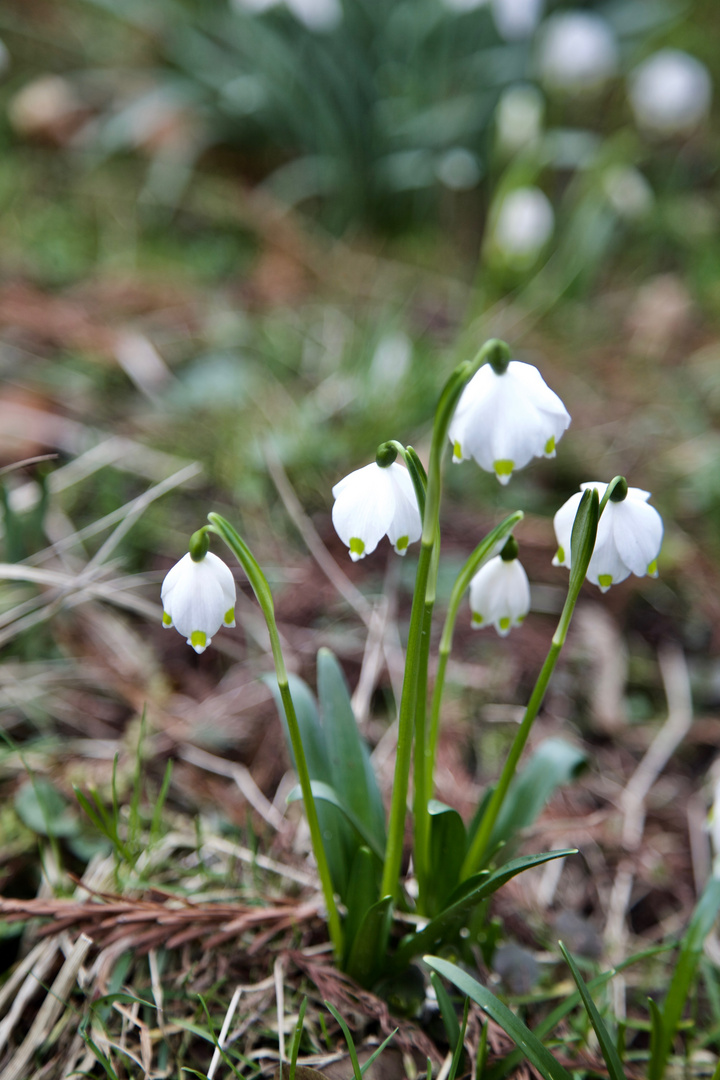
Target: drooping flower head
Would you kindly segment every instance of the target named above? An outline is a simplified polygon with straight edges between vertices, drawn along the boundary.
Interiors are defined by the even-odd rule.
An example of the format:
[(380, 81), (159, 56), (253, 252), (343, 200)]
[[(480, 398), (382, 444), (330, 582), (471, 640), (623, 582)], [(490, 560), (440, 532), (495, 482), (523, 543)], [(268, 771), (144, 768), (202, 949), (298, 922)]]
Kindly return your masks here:
[(500, 636), (506, 636), (512, 627), (521, 625), (530, 608), (530, 588), (526, 572), (517, 558), (518, 545), (512, 536), (506, 543), (501, 553), (488, 561), (473, 577), (470, 584), (470, 605), (472, 613), (472, 627), (477, 628), (493, 625)]
[(195, 559), (189, 551), (169, 572), (164, 579), (161, 592), (163, 608), (163, 626), (167, 628), (174, 626), (187, 640), (188, 644), (198, 653), (202, 653), (222, 626), (235, 627), (234, 608), (236, 597), (235, 582), (231, 571), (222, 560), (208, 551), (199, 559)]
[[(623, 581), (631, 574), (657, 576), (657, 562), (663, 538), (663, 521), (657, 510), (648, 504), (649, 492), (622, 484), (611, 496), (600, 516), (594, 550), (588, 567), (587, 578), (604, 592), (612, 585)], [(554, 516), (554, 526), (559, 549), (553, 560), (553, 565), (571, 566), (571, 540), (572, 528), (583, 491), (595, 487), (601, 500), (609, 486), (601, 482), (588, 482), (581, 485), (581, 491), (572, 496)]]
[(386, 534), (398, 555), (405, 555), (409, 544), (418, 540), (422, 533), (422, 522), (411, 478), (407, 470), (395, 462), (384, 467), (374, 462), (346, 476), (331, 489), (335, 500), (331, 518), (336, 531), (348, 548), (351, 559), (357, 561), (374, 551), (382, 537)]
[(478, 370), (463, 391), (448, 432), (453, 448), (453, 461), (458, 462), (474, 458), (484, 470), (495, 473), (500, 483), (507, 484), (514, 469), (523, 468), (534, 456), (554, 457), (556, 444), (570, 423), (570, 417), (561, 400), (546, 384), (535, 366), (512, 360), (507, 365), (486, 363)]

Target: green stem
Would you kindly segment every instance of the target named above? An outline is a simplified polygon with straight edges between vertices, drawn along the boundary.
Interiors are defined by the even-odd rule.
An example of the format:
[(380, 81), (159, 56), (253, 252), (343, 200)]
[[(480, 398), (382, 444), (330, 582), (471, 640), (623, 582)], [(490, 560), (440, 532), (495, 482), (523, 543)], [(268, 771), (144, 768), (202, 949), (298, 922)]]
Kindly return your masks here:
[(599, 515), (599, 505), (597, 489), (586, 490), (580, 502), (573, 527), (571, 546), (571, 570), (567, 597), (548, 653), (530, 698), (521, 724), (516, 734), (499, 780), (468, 851), (460, 875), (462, 880), (481, 869), (488, 854), (493, 829), (536, 716), (541, 706), (550, 679), (565, 641), (572, 616), (594, 548)]
[[(427, 686), (431, 628), (434, 603), (426, 601), (424, 610), (418, 676), (418, 687), (415, 712), (415, 739), (414, 762), (413, 802), (414, 838), (414, 866), (419, 888), (418, 910), (422, 915), (424, 911), (423, 900), (427, 888), (429, 863), (429, 825), (428, 802), (430, 795), (427, 785), (426, 755), (427, 733)], [(435, 553), (439, 547), (437, 543), (433, 549), (432, 565), (436, 562)], [(434, 570), (431, 565), (430, 576)]]
[(234, 528), (222, 517), (215, 513), (210, 513), (211, 530), (220, 536), (236, 557), (246, 573), (265, 618), (270, 639), (278, 686), (285, 712), (313, 847), (328, 914), (328, 924), (336, 958), (339, 963), (343, 954), (343, 935), (314, 798), (312, 793), (311, 780), (303, 748), (297, 716), (289, 686), (281, 644), (274, 613), (274, 604), (270, 588), (265, 576), (250, 550)]
[(409, 628), (405, 670), (398, 719), (398, 739), (392, 798), (388, 828), (388, 840), (382, 878), (381, 896), (398, 896), (414, 725), (417, 702), (427, 698), (427, 665), (422, 663), (423, 629), (425, 622), (426, 596), (430, 575), (433, 549), (439, 538), (439, 515), (442, 487), (442, 463), (447, 444), (449, 426), (463, 389), (482, 364), (497, 356), (509, 356), (509, 348), (504, 342), (492, 339), (483, 346), (473, 361), (460, 364), (450, 376), (440, 396), (433, 427), (423, 518), (423, 530)]

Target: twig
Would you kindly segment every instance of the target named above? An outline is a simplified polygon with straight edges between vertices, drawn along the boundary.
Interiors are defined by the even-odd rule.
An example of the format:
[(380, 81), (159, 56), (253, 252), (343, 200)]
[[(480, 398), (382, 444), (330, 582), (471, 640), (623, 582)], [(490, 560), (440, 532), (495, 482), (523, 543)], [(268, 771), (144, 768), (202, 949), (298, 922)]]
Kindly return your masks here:
[(285, 1059), (284, 1020), (284, 994), (283, 973), (282, 956), (278, 956), (275, 961), (273, 969), (275, 984), (277, 1012), (280, 1069), (282, 1074), (282, 1065)]
[(215, 1073), (222, 1059), (222, 1053), (231, 1023), (241, 996), (243, 991), (243, 987), (239, 986), (236, 988), (225, 1016), (218, 1040), (218, 1044), (214, 1051), (210, 1066), (207, 1073), (207, 1080), (214, 1080)]
[(226, 761), (197, 747), (190, 745), (179, 749), (179, 756), (188, 762), (217, 775), (225, 776), (233, 780), (247, 801), (275, 830), (282, 831), (288, 824), (276, 807), (270, 803), (255, 782), (249, 770), (240, 763)]

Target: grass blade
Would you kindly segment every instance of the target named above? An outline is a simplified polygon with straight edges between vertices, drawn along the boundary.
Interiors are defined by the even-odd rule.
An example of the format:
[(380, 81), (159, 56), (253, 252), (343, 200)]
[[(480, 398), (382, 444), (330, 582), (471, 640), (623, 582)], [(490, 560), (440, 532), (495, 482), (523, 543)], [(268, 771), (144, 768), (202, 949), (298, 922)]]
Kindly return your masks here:
[(623, 1068), (615, 1045), (601, 1017), (578, 968), (576, 963), (561, 941), (559, 947), (570, 969), (582, 1000), (598, 1039), (602, 1054), (608, 1068), (610, 1080), (626, 1080)]

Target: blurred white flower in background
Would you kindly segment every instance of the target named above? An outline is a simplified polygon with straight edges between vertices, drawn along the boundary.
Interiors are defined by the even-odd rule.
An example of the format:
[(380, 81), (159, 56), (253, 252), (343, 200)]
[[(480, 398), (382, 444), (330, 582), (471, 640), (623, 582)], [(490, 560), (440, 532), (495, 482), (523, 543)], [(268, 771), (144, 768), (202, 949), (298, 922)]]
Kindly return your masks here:
[(526, 39), (532, 36), (542, 17), (544, 8), (544, 0), (491, 0), (492, 13), (499, 34), (508, 41), (513, 41)]
[(631, 165), (614, 165), (606, 169), (602, 177), (603, 190), (610, 204), (619, 216), (631, 220), (642, 218), (648, 214), (654, 202), (654, 194), (650, 185), (641, 172)]
[[(342, 8), (339, 0), (284, 0), (285, 4), (295, 17), (309, 29), (313, 31), (324, 32), (334, 29), (342, 20)], [(275, 6), (283, 0), (233, 0), (235, 6), (254, 13), (261, 13)]]
[(545, 105), (544, 98), (538, 89), (529, 84), (520, 84), (511, 87), (504, 91), (499, 100), (496, 111), (495, 118), (498, 143), (501, 150), (509, 154), (516, 152), (536, 143), (540, 136)]
[(402, 381), (410, 366), (413, 352), (412, 343), (408, 335), (401, 331), (397, 331), (383, 335), (376, 348), (369, 368), (369, 385), (376, 394), (384, 395), (395, 388)]
[(538, 187), (522, 187), (509, 192), (503, 199), (496, 217), (492, 233), (492, 240), (495, 247), (509, 262), (522, 265), (532, 261), (551, 236), (554, 229), (554, 212), (549, 200)]
[(475, 154), (463, 147), (454, 147), (447, 150), (439, 159), (435, 167), (435, 172), (439, 181), (449, 189), (459, 191), (472, 189), (476, 186), (482, 174), (480, 164)]
[(676, 49), (664, 49), (654, 54), (640, 64), (630, 76), (629, 89), (629, 99), (637, 124), (648, 131), (664, 135), (687, 134), (697, 127), (709, 111), (712, 93), (712, 82), (708, 70), (701, 61), (687, 53)]
[(618, 59), (618, 48), (612, 28), (606, 20), (595, 13), (583, 11), (568, 11), (553, 16), (544, 24), (540, 38), (538, 60), (541, 78), (548, 87), (564, 91), (588, 91), (600, 88), (617, 71)]

